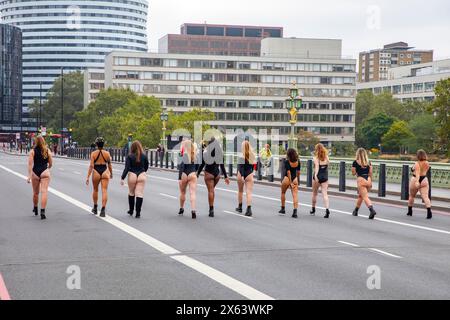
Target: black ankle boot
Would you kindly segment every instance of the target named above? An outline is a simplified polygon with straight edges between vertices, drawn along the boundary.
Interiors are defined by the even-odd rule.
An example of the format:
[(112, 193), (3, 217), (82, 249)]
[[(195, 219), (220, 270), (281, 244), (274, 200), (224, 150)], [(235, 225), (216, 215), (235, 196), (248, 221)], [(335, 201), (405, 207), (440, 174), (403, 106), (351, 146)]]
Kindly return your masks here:
[(104, 218), (105, 216), (106, 218), (106, 208), (104, 207), (103, 206), (100, 213), (100, 217)]
[(372, 220), (374, 219), (377, 214), (372, 205), (370, 208), (369, 206), (370, 214), (369, 219)]
[(327, 219), (329, 219), (330, 215), (330, 210), (328, 209), (326, 209), (326, 214), (324, 218)]
[(34, 215), (37, 216), (38, 216), (38, 207), (34, 207), (33, 210)]
[(197, 212), (193, 210), (191, 213), (192, 215), (192, 219), (196, 219), (197, 218), (196, 213)]
[(357, 217), (359, 214), (359, 208), (355, 208), (352, 214), (353, 216)]
[(98, 213), (98, 206), (96, 205), (94, 205), (93, 209), (90, 211), (95, 215), (99, 214)]
[(311, 215), (315, 215), (316, 212), (316, 208), (314, 207), (312, 207), (312, 210), (310, 212)]
[(294, 208), (292, 218), (297, 219), (298, 217), (298, 211), (299, 210), (295, 209)]
[(432, 209), (431, 208), (427, 208), (427, 219), (430, 220), (431, 220), (433, 216), (432, 211)]
[(242, 203), (238, 205), (238, 209), (237, 207), (236, 210), (238, 213), (242, 213), (243, 211), (242, 207)]
[(136, 217), (138, 220), (141, 216), (141, 212), (143, 203), (143, 198), (141, 198), (137, 197), (136, 200)]
[(45, 210), (46, 209), (41, 209), (40, 216), (41, 216), (41, 220), (45, 220), (46, 219)]
[(179, 213), (178, 213), (180, 216), (184, 214), (184, 208), (180, 208)]
[(129, 205), (129, 209), (128, 214), (132, 216), (134, 214), (135, 202), (135, 196), (128, 196)]
[(252, 215), (252, 210), (251, 206), (248, 206), (246, 211), (245, 216), (250, 217), (252, 217), (253, 213)]
[(281, 211), (280, 209), (279, 214), (286, 214), (285, 207), (281, 207)]
[(214, 216), (214, 207), (211, 206), (209, 210), (209, 217), (213, 218)]
[(408, 207), (408, 211), (407, 216), (413, 216), (413, 207)]

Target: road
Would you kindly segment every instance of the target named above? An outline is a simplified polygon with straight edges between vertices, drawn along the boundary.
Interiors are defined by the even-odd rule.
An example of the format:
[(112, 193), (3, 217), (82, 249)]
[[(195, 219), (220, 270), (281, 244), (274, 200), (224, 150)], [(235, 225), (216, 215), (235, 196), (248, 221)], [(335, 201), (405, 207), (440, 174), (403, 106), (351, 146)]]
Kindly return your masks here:
[[(102, 219), (89, 214), (91, 203), (91, 191), (84, 183), (88, 164), (84, 161), (55, 159), (46, 221), (42, 221), (32, 215), (31, 186), (25, 183), (26, 157), (0, 154), (0, 298), (23, 299), (167, 299), (174, 300), (307, 299), (450, 299), (450, 216), (437, 212), (433, 221), (426, 221), (424, 210), (416, 210), (413, 218), (405, 217), (405, 209), (391, 205), (375, 204), (379, 215), (375, 221), (368, 221), (365, 207), (358, 218), (350, 216), (355, 203), (346, 198), (331, 197), (332, 215), (330, 220), (323, 219), (323, 209), (315, 216), (308, 215), (311, 193), (300, 193), (301, 208), (299, 220), (279, 215), (279, 188), (259, 185), (255, 186), (254, 217), (250, 219), (234, 214), (237, 200), (235, 181), (229, 187), (221, 182), (216, 194), (216, 217), (209, 219), (206, 188), (200, 178), (198, 192), (198, 220), (192, 220), (189, 214), (179, 218), (177, 174), (152, 170), (147, 185), (142, 219), (137, 220), (127, 215), (127, 188), (119, 185), (122, 165), (114, 165), (115, 177), (109, 188), (108, 218)], [(66, 272), (70, 266), (79, 267), (81, 290), (68, 290), (67, 283), (71, 275)], [(367, 285), (370, 276), (367, 270), (374, 266), (380, 273), (380, 289), (370, 290)]]

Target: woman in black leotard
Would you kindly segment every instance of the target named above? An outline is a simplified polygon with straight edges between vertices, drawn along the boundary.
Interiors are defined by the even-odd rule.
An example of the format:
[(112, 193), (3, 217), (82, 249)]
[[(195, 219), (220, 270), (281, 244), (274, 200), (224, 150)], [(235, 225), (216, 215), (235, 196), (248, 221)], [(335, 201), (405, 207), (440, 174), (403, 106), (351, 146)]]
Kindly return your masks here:
[(128, 214), (132, 217), (136, 208), (136, 217), (138, 220), (141, 216), (141, 212), (143, 201), (145, 185), (147, 180), (147, 176), (146, 172), (148, 171), (149, 165), (148, 159), (144, 152), (142, 145), (139, 141), (135, 141), (131, 146), (130, 154), (127, 157), (125, 167), (121, 179), (121, 186), (125, 184), (125, 179), (128, 174), (128, 183), (129, 193), (128, 197), (129, 203), (129, 209)]
[(256, 158), (255, 154), (251, 146), (249, 141), (244, 141), (241, 148), (243, 156), (238, 159), (237, 171), (238, 195), (238, 201), (239, 203), (236, 209), (237, 212), (242, 213), (243, 211), (243, 194), (245, 188), (247, 203), (247, 209), (245, 215), (249, 217), (253, 216), (252, 209), (252, 195), (254, 183), (254, 172), (255, 168)]
[(214, 211), (215, 189), (220, 180), (220, 173), (222, 173), (224, 177), (226, 185), (230, 185), (230, 181), (227, 174), (224, 163), (224, 159), (223, 150), (219, 142), (213, 137), (210, 141), (208, 145), (205, 149), (203, 153), (203, 157), (202, 164), (199, 168), (197, 172), (197, 178), (205, 168), (205, 173), (204, 178), (208, 191), (209, 213), (209, 217), (214, 217)]
[(298, 219), (298, 206), (299, 208), (298, 192), (300, 177), (300, 173), (301, 167), (299, 159), (299, 155), (295, 149), (289, 149), (287, 152), (287, 157), (285, 161), (285, 170), (286, 174), (282, 181), (281, 188), (281, 210), (278, 212), (281, 214), (286, 214), (285, 206), (286, 200), (286, 193), (288, 189), (291, 189), (293, 200), (293, 204), (294, 208), (292, 218)]
[(353, 216), (358, 216), (358, 213), (363, 201), (365, 202), (370, 211), (369, 219), (373, 220), (377, 214), (375, 210), (369, 197), (369, 193), (372, 187), (372, 179), (373, 167), (369, 161), (367, 152), (364, 148), (357, 149), (356, 158), (353, 164), (352, 169), (352, 174), (357, 177), (357, 183), (359, 196), (357, 202), (356, 207), (353, 213)]
[(410, 184), (410, 195), (408, 203), (408, 211), (407, 215), (412, 217), (413, 213), (413, 207), (416, 196), (419, 191), (427, 209), (427, 219), (430, 220), (433, 216), (431, 207), (432, 207), (431, 201), (429, 197), (429, 189), (430, 187), (428, 179), (428, 173), (430, 169), (430, 165), (428, 161), (427, 153), (423, 150), (419, 150), (417, 153), (417, 161), (412, 169), (413, 176), (412, 176)]
[(179, 177), (180, 199), (180, 206), (179, 215), (184, 215), (184, 207), (186, 199), (186, 195), (187, 187), (189, 187), (190, 194), (191, 214), (193, 219), (197, 219), (196, 210), (196, 202), (197, 176), (198, 163), (197, 154), (197, 145), (190, 139), (183, 141), (182, 146), (183, 153), (182, 156), (182, 161), (179, 168)]
[(101, 183), (102, 193), (102, 207), (100, 217), (106, 217), (106, 206), (108, 198), (107, 189), (108, 189), (109, 181), (113, 178), (113, 174), (111, 161), (111, 157), (108, 151), (103, 150), (105, 142), (103, 138), (99, 137), (95, 142), (98, 149), (92, 153), (90, 159), (91, 159), (87, 177), (86, 181), (86, 185), (89, 185), (89, 180), (92, 174), (93, 190), (93, 198), (94, 206), (91, 212), (95, 215), (99, 214), (98, 213), (98, 196), (99, 186)]
[(313, 187), (312, 204), (312, 209), (310, 213), (313, 215), (316, 213), (316, 207), (319, 188), (321, 188), (325, 206), (326, 208), (326, 214), (324, 218), (328, 219), (330, 215), (329, 205), (328, 188), (328, 168), (329, 164), (328, 151), (324, 146), (325, 145), (318, 143), (315, 148), (314, 165)]
[(33, 204), (34, 206), (33, 211), (36, 217), (38, 214), (39, 194), (41, 194), (41, 208), (40, 215), (42, 220), (46, 219), (45, 211), (47, 205), (48, 191), (51, 175), (50, 177), (50, 172), (53, 162), (52, 155), (43, 137), (39, 136), (35, 140), (35, 147), (31, 151), (29, 155), (28, 166), (28, 177), (27, 182), (32, 183), (33, 193)]

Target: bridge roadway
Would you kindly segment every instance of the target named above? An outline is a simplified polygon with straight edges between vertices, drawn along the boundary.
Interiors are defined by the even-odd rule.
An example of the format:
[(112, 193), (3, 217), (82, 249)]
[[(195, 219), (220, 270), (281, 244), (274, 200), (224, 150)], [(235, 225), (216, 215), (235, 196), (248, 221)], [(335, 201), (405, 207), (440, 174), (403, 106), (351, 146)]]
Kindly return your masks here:
[[(178, 217), (178, 187), (176, 174), (154, 170), (149, 173), (142, 219), (137, 220), (127, 215), (127, 188), (119, 185), (122, 165), (114, 165), (114, 176), (109, 189), (108, 218), (102, 219), (89, 214), (92, 190), (84, 185), (88, 162), (55, 158), (46, 222), (34, 217), (31, 211), (31, 186), (26, 183), (26, 157), (0, 154), (0, 299), (29, 299), (276, 299), (450, 299), (450, 218), (448, 214), (436, 212), (433, 221), (425, 221), (425, 211), (417, 209), (413, 218), (405, 217), (405, 208), (383, 204), (375, 204), (379, 215), (375, 221), (369, 221), (367, 209), (362, 209), (359, 218), (351, 217), (354, 202), (346, 198), (331, 197), (332, 215), (330, 220), (323, 219), (323, 209), (315, 216), (308, 215), (311, 193), (300, 193), (301, 208), (299, 220), (279, 215), (279, 188), (259, 185), (255, 186), (254, 217), (250, 219), (234, 213), (237, 200), (235, 181), (228, 187), (222, 181), (217, 190), (215, 219), (209, 218), (206, 189), (200, 177), (198, 192), (198, 219), (194, 222), (189, 215)], [(376, 265), (380, 270), (381, 290), (368, 290), (368, 269)], [(69, 266), (79, 266), (81, 290), (68, 290)]]

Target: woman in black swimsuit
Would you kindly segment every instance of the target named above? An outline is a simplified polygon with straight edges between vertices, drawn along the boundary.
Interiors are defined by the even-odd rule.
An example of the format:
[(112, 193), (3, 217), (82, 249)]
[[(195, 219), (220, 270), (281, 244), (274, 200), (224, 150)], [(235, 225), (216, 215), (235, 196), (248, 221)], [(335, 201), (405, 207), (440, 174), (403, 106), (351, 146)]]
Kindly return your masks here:
[(101, 183), (102, 193), (102, 206), (101, 210), (100, 217), (106, 217), (106, 206), (108, 198), (107, 189), (108, 189), (109, 181), (113, 178), (113, 174), (111, 161), (111, 157), (109, 152), (103, 150), (105, 144), (104, 139), (99, 137), (95, 142), (98, 149), (92, 153), (90, 159), (91, 159), (87, 177), (86, 181), (86, 185), (89, 186), (89, 180), (92, 174), (93, 190), (93, 198), (94, 206), (91, 212), (95, 215), (99, 214), (98, 213), (98, 196), (99, 186)]
[(244, 141), (241, 148), (243, 157), (238, 159), (238, 163), (237, 167), (238, 173), (237, 172), (238, 194), (238, 208), (236, 208), (236, 212), (243, 213), (243, 194), (245, 188), (247, 204), (247, 209), (245, 215), (249, 217), (253, 216), (252, 209), (252, 195), (254, 183), (254, 172), (255, 168), (256, 158), (255, 154), (251, 146), (249, 141)]
[(373, 167), (369, 161), (367, 152), (364, 148), (357, 149), (356, 158), (353, 164), (352, 169), (352, 174), (357, 177), (357, 183), (359, 196), (358, 198), (356, 207), (353, 213), (353, 216), (358, 216), (359, 209), (364, 201), (370, 211), (369, 219), (373, 220), (377, 214), (374, 209), (371, 201), (369, 197), (369, 193), (372, 188), (372, 181)]
[(180, 206), (179, 215), (184, 215), (184, 207), (186, 199), (186, 195), (187, 187), (189, 187), (190, 197), (191, 211), (192, 219), (196, 219), (196, 202), (197, 176), (198, 163), (197, 154), (197, 148), (196, 144), (192, 141), (188, 139), (188, 140), (183, 141), (182, 146), (183, 151), (181, 164), (179, 168), (179, 177), (180, 199)]
[(28, 166), (28, 176), (27, 183), (32, 183), (33, 193), (33, 204), (34, 206), (33, 211), (36, 217), (38, 214), (39, 194), (41, 194), (41, 208), (40, 215), (42, 220), (46, 219), (45, 211), (47, 205), (48, 191), (51, 175), (50, 177), (50, 172), (53, 162), (52, 155), (43, 137), (39, 135), (35, 140), (35, 147), (31, 151), (29, 155)]
[(285, 169), (286, 173), (281, 185), (281, 210), (278, 212), (281, 214), (286, 214), (285, 208), (286, 198), (286, 193), (288, 189), (291, 189), (293, 200), (293, 204), (294, 208), (292, 218), (298, 219), (298, 209), (299, 203), (298, 196), (298, 192), (300, 177), (300, 171), (301, 167), (298, 154), (295, 149), (289, 149), (287, 152), (287, 158), (285, 161)]
[(215, 188), (220, 180), (220, 174), (222, 173), (224, 177), (226, 185), (230, 185), (230, 181), (227, 174), (224, 163), (224, 159), (223, 150), (219, 142), (213, 137), (210, 141), (208, 145), (205, 149), (203, 153), (203, 157), (202, 164), (199, 168), (197, 172), (197, 178), (205, 168), (205, 173), (204, 178), (208, 191), (209, 213), (209, 217), (214, 217)]
[(328, 151), (324, 146), (325, 145), (318, 143), (315, 148), (314, 167), (313, 187), (312, 206), (312, 210), (309, 214), (314, 215), (316, 212), (316, 207), (319, 188), (321, 188), (324, 202), (326, 209), (326, 214), (324, 218), (328, 219), (330, 215), (329, 205), (328, 188), (328, 168), (329, 164)]
[(417, 153), (417, 161), (412, 169), (413, 175), (410, 184), (410, 195), (408, 205), (408, 211), (407, 215), (412, 217), (413, 213), (413, 207), (416, 195), (419, 191), (427, 209), (427, 219), (430, 220), (433, 216), (431, 207), (432, 207), (431, 201), (429, 197), (429, 188), (428, 173), (430, 169), (430, 165), (428, 161), (427, 153), (423, 150), (419, 150)]
[(132, 217), (136, 208), (136, 217), (138, 220), (141, 216), (141, 212), (143, 201), (145, 185), (146, 185), (147, 177), (146, 172), (148, 171), (149, 165), (148, 159), (144, 153), (143, 147), (139, 141), (135, 141), (131, 146), (130, 154), (128, 155), (123, 173), (121, 179), (121, 185), (125, 185), (124, 181), (128, 174), (128, 183), (129, 193), (128, 197), (129, 203), (129, 209), (128, 214)]

